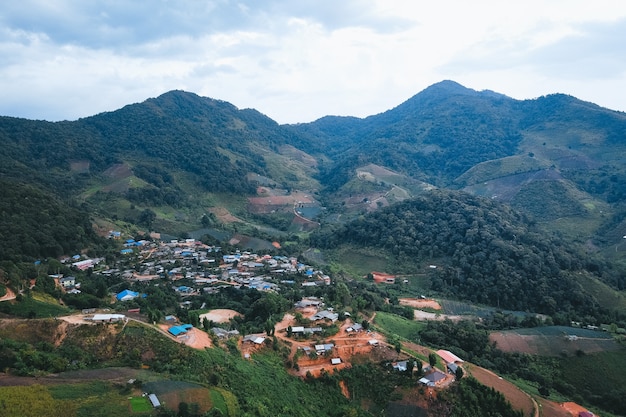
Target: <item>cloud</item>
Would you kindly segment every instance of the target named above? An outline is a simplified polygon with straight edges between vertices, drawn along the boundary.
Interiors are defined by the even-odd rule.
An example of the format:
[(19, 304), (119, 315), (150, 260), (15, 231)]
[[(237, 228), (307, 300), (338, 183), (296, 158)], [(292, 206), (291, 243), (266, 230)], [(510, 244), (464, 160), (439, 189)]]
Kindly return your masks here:
[(81, 0), (25, 0), (5, 4), (0, 20), (0, 88), (3, 92), (0, 114), (55, 120), (83, 117), (153, 97), (176, 88), (227, 101), (241, 107), (253, 107), (280, 122), (304, 122), (329, 114), (365, 116), (387, 110), (441, 79), (453, 79), (474, 89), (491, 89), (520, 99), (560, 91), (616, 108), (626, 109), (626, 100), (613, 93), (626, 82), (624, 46), (626, 3), (609, 0), (593, 2), (579, 0), (546, 2), (535, 0), (519, 3), (505, 3), (495, 0), (422, 2), (407, 0), (300, 0), (237, 1), (151, 0), (85, 2)]

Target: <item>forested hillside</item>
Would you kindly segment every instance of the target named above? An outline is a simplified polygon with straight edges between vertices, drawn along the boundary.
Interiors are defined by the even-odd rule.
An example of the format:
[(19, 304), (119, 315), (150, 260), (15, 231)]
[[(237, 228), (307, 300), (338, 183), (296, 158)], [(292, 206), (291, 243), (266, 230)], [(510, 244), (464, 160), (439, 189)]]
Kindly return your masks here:
[(63, 201), (53, 194), (42, 190), (33, 185), (18, 183), (0, 178), (0, 238), (0, 261), (22, 261), (73, 254), (87, 248), (91, 248), (104, 242), (95, 234), (87, 212), (79, 207), (75, 207), (71, 202)]
[(568, 321), (568, 314), (577, 316), (609, 314), (573, 278), (573, 274), (592, 274), (605, 281), (623, 286), (621, 275), (606, 265), (599, 265), (596, 259), (558, 237), (540, 232), (529, 219), (509, 208), (491, 200), (471, 196), (463, 192), (436, 191), (411, 200), (405, 201), (360, 218), (332, 230), (320, 231), (311, 237), (313, 244), (325, 248), (333, 248), (349, 243), (375, 248), (382, 248), (400, 260), (412, 259), (415, 263), (432, 262), (442, 265), (433, 276), (432, 290), (462, 299), (512, 310), (534, 311), (552, 315), (559, 313), (563, 321)]

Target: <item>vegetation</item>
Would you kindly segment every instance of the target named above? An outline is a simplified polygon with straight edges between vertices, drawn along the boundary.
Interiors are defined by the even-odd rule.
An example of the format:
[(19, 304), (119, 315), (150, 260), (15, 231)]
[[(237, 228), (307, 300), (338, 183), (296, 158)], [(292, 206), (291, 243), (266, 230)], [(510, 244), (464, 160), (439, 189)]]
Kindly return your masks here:
[[(350, 368), (301, 381), (287, 373), (298, 366), (277, 336), (250, 360), (244, 360), (234, 339), (199, 352), (166, 339), (152, 327), (134, 322), (105, 326), (76, 326), (52, 319), (73, 310), (109, 306), (111, 294), (128, 288), (146, 295), (112, 309), (138, 309), (150, 323), (171, 314), (206, 331), (215, 323), (200, 323), (199, 314), (211, 308), (229, 308), (242, 313), (225, 326), (245, 334), (261, 332), (273, 335), (275, 325), (303, 295), (319, 297), (345, 320), (348, 314), (367, 329), (375, 311), (374, 326), (387, 334), (399, 357), (407, 340), (445, 349), (527, 385), (544, 396), (559, 395), (621, 415), (623, 351), (543, 357), (502, 352), (489, 342), (489, 331), (575, 322), (626, 328), (622, 291), (626, 288), (626, 250), (620, 246), (626, 233), (624, 149), (625, 116), (560, 94), (521, 102), (489, 91), (477, 92), (447, 80), (431, 87), (392, 110), (365, 119), (328, 117), (306, 124), (282, 127), (254, 110), (240, 110), (227, 103), (177, 91), (114, 111), (72, 122), (52, 123), (0, 117), (0, 296), (12, 290), (17, 299), (0, 303), (0, 315), (26, 319), (0, 325), (0, 370), (16, 375), (40, 377), (47, 374), (117, 366), (136, 370), (147, 366), (158, 376), (203, 386), (213, 406), (205, 415), (378, 416), (406, 390), (419, 391), (415, 372), (396, 372), (385, 363), (359, 361)], [(332, 278), (331, 286), (302, 288), (304, 273), (272, 294), (232, 286), (190, 298), (185, 306), (166, 278), (146, 284), (89, 271), (78, 271), (59, 259), (74, 255), (103, 258), (102, 265), (135, 272), (142, 270), (138, 249), (121, 258), (119, 242), (101, 238), (112, 228), (142, 240), (154, 229), (174, 238), (196, 237), (229, 250), (265, 247), (268, 253), (299, 257), (306, 250)], [(199, 403), (183, 397), (171, 406), (152, 411), (137, 387), (119, 386), (103, 381), (67, 385), (0, 388), (0, 409), (21, 415), (95, 416), (141, 414), (200, 416)], [(500, 395), (460, 373), (456, 382), (428, 405), (432, 413), (448, 416), (483, 415), (516, 416)], [(290, 202), (263, 215), (248, 209), (248, 197), (256, 195), (258, 184), (268, 196), (286, 196), (297, 190), (323, 206), (313, 233), (302, 232)], [(411, 308), (399, 304), (399, 296), (445, 295), (444, 312), (472, 311), (481, 321), (416, 323)], [(181, 284), (194, 285), (185, 272), (208, 274), (198, 263), (177, 260), (163, 268), (183, 271)], [(66, 294), (58, 288), (50, 274), (76, 275), (81, 294)], [(372, 270), (400, 274), (409, 282), (380, 286), (371, 282)], [(336, 334), (340, 324), (322, 326), (325, 337)]]

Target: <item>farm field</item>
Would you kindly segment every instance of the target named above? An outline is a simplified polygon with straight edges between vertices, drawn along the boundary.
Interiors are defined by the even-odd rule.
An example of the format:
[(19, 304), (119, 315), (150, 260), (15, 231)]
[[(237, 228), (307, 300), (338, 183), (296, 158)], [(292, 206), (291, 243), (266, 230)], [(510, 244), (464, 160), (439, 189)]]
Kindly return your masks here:
[(588, 354), (609, 351), (616, 351), (620, 349), (620, 345), (606, 332), (561, 326), (550, 326), (527, 329), (520, 329), (490, 333), (490, 341), (496, 343), (498, 349), (507, 352), (517, 352), (549, 356), (570, 356), (581, 352)]
[(407, 340), (415, 340), (420, 330), (424, 328), (425, 324), (407, 319), (394, 314), (387, 313), (378, 311), (374, 319), (374, 322), (376, 326), (384, 330), (385, 333), (390, 334), (395, 334)]
[(470, 364), (466, 364), (464, 366), (469, 374), (475, 378), (482, 384), (486, 386), (491, 387), (502, 393), (515, 409), (524, 411), (524, 416), (535, 416), (536, 404), (530, 396), (512, 383), (503, 379), (494, 373), (483, 368)]
[[(186, 382), (164, 380), (151, 382), (144, 384), (142, 388), (146, 392), (152, 393), (156, 394), (161, 404), (172, 410), (179, 411), (179, 405), (182, 401), (188, 404), (196, 403), (201, 414), (213, 408), (212, 394), (211, 390), (200, 385)], [(221, 397), (218, 391), (218, 396)]]
[[(56, 376), (35, 378), (6, 376), (0, 379), (0, 403), (6, 404), (9, 414), (0, 413), (4, 417), (56, 416), (63, 417), (88, 417), (132, 415), (144, 415), (154, 408), (142, 393), (155, 393), (162, 404), (170, 409), (177, 411), (180, 403), (197, 404), (199, 410), (203, 413), (214, 407), (220, 408), (224, 416), (231, 415), (225, 397), (227, 392), (217, 389), (186, 382), (159, 379), (157, 374), (125, 368), (112, 368), (100, 370), (87, 370), (63, 373)], [(145, 381), (140, 388), (132, 387), (131, 391), (124, 390), (127, 379), (140, 377)]]

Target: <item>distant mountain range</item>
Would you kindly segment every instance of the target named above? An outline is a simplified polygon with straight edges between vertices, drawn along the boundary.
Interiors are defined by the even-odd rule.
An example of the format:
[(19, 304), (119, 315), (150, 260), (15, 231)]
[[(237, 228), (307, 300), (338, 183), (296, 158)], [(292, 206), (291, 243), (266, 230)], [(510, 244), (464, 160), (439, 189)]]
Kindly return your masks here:
[[(93, 218), (126, 225), (149, 221), (144, 226), (174, 233), (199, 227), (201, 219), (224, 211), (268, 234), (301, 230), (304, 221), (334, 221), (375, 210), (436, 188), (460, 190), (508, 203), (531, 215), (534, 219), (573, 238), (607, 247), (618, 242), (626, 232), (624, 197), (626, 193), (626, 115), (558, 93), (522, 102), (491, 91), (474, 91), (452, 81), (444, 81), (431, 86), (390, 111), (364, 118), (328, 116), (307, 124), (280, 125), (255, 110), (237, 108), (231, 104), (181, 91), (172, 91), (138, 104), (70, 122), (50, 122), (0, 117), (0, 179), (16, 187), (28, 185), (74, 207), (80, 207)], [(251, 203), (249, 197), (267, 197), (265, 207), (257, 200)], [(299, 217), (293, 210), (297, 203), (304, 210)], [(146, 217), (145, 209), (155, 214)]]

